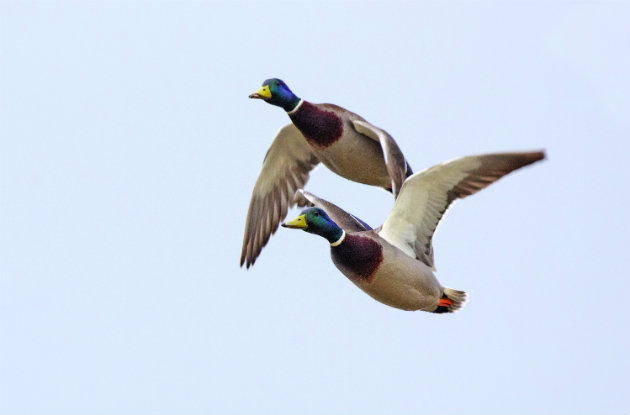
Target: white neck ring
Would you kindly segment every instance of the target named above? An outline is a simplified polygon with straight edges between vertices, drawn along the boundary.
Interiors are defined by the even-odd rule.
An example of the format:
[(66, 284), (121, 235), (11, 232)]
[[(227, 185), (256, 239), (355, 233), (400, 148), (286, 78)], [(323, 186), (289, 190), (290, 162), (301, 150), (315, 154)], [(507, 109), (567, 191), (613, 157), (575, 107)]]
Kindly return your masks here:
[(293, 110), (289, 111), (287, 111), (287, 114), (290, 115), (294, 113), (300, 108), (304, 101), (303, 99), (300, 99), (299, 103), (297, 105)]
[(345, 231), (342, 230), (342, 234), (340, 238), (337, 241), (330, 243), (330, 246), (335, 247), (341, 244), (345, 239), (346, 234)]

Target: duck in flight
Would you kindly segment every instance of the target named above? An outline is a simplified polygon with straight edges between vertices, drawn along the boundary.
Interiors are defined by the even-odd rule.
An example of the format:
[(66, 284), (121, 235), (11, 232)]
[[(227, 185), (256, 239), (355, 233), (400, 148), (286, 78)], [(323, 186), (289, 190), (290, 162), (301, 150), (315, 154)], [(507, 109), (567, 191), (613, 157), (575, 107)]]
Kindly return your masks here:
[(311, 103), (296, 96), (282, 80), (274, 78), (266, 80), (258, 91), (249, 95), (250, 98), (261, 99), (270, 104), (284, 109), (292, 122), (279, 130), (264, 159), (262, 169), (254, 187), (247, 215), (240, 264), (248, 268), (254, 264), (261, 251), (295, 202), (294, 197), (297, 189), (304, 188), (311, 170), (320, 163), (335, 173), (349, 180), (386, 189), (397, 196), (405, 179), (411, 175), (412, 171), (396, 142), (387, 132), (369, 123), (356, 114), (336, 105)]
[(324, 237), (330, 244), (332, 260), (336, 267), (358, 287), (376, 300), (395, 308), (412, 311), (419, 310), (436, 313), (453, 312), (460, 308), (466, 299), (466, 293), (442, 286), (435, 276), (432, 236), (441, 218), (453, 201), (471, 195), (488, 186), (510, 172), (543, 159), (544, 151), (518, 153), (502, 153), (463, 157), (430, 168), (409, 177), (404, 183), (389, 215), (381, 227), (373, 229), (364, 222), (335, 205), (302, 190), (298, 191), (303, 203), (311, 206), (293, 220), (282, 224), (283, 227), (298, 229)]

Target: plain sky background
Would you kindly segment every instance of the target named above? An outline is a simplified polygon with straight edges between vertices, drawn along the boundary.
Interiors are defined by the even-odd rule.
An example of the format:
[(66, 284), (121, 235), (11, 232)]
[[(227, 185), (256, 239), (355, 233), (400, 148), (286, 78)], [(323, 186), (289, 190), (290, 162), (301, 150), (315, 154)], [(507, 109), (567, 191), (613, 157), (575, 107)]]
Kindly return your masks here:
[[(622, 1), (330, 2), (0, 2), (0, 413), (66, 413), (627, 413), (630, 408), (630, 138), (630, 6)], [(281, 109), (247, 98), (268, 77), (281, 77), (302, 99), (340, 104), (392, 133), (416, 171), (461, 155), (546, 148), (548, 160), (510, 175), (476, 195), (452, 206), (434, 238), (437, 275), (444, 285), (470, 292), (467, 307), (452, 316), (400, 311), (378, 303), (352, 285), (331, 263), (327, 241), (302, 232), (280, 229), (248, 272), (238, 267), (246, 210), (264, 155), (277, 130), (289, 121)], [(306, 187), (376, 226), (384, 221), (394, 201), (387, 192), (348, 182), (320, 167)]]

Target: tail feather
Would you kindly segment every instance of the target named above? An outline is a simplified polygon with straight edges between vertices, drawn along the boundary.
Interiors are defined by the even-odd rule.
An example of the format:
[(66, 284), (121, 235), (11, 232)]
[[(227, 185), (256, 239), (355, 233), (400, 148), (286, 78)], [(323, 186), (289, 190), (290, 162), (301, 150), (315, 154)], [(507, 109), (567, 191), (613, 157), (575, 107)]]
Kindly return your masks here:
[(448, 288), (444, 288), (443, 294), (438, 304), (438, 307), (432, 312), (437, 313), (452, 313), (460, 309), (463, 305), (467, 298), (467, 294), (463, 291), (460, 291)]

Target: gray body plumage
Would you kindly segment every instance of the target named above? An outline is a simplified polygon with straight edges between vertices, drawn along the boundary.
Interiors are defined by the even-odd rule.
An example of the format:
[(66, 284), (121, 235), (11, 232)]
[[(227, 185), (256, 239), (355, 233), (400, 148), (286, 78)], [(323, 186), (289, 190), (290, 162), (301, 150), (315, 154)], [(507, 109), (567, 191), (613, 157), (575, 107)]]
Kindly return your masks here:
[(383, 259), (369, 279), (360, 278), (333, 261), (339, 270), (359, 288), (376, 300), (389, 306), (409, 311), (422, 310), (431, 312), (435, 310), (444, 290), (429, 266), (418, 260), (407, 255), (378, 235), (376, 231), (361, 232), (362, 236), (371, 238), (383, 247)]

